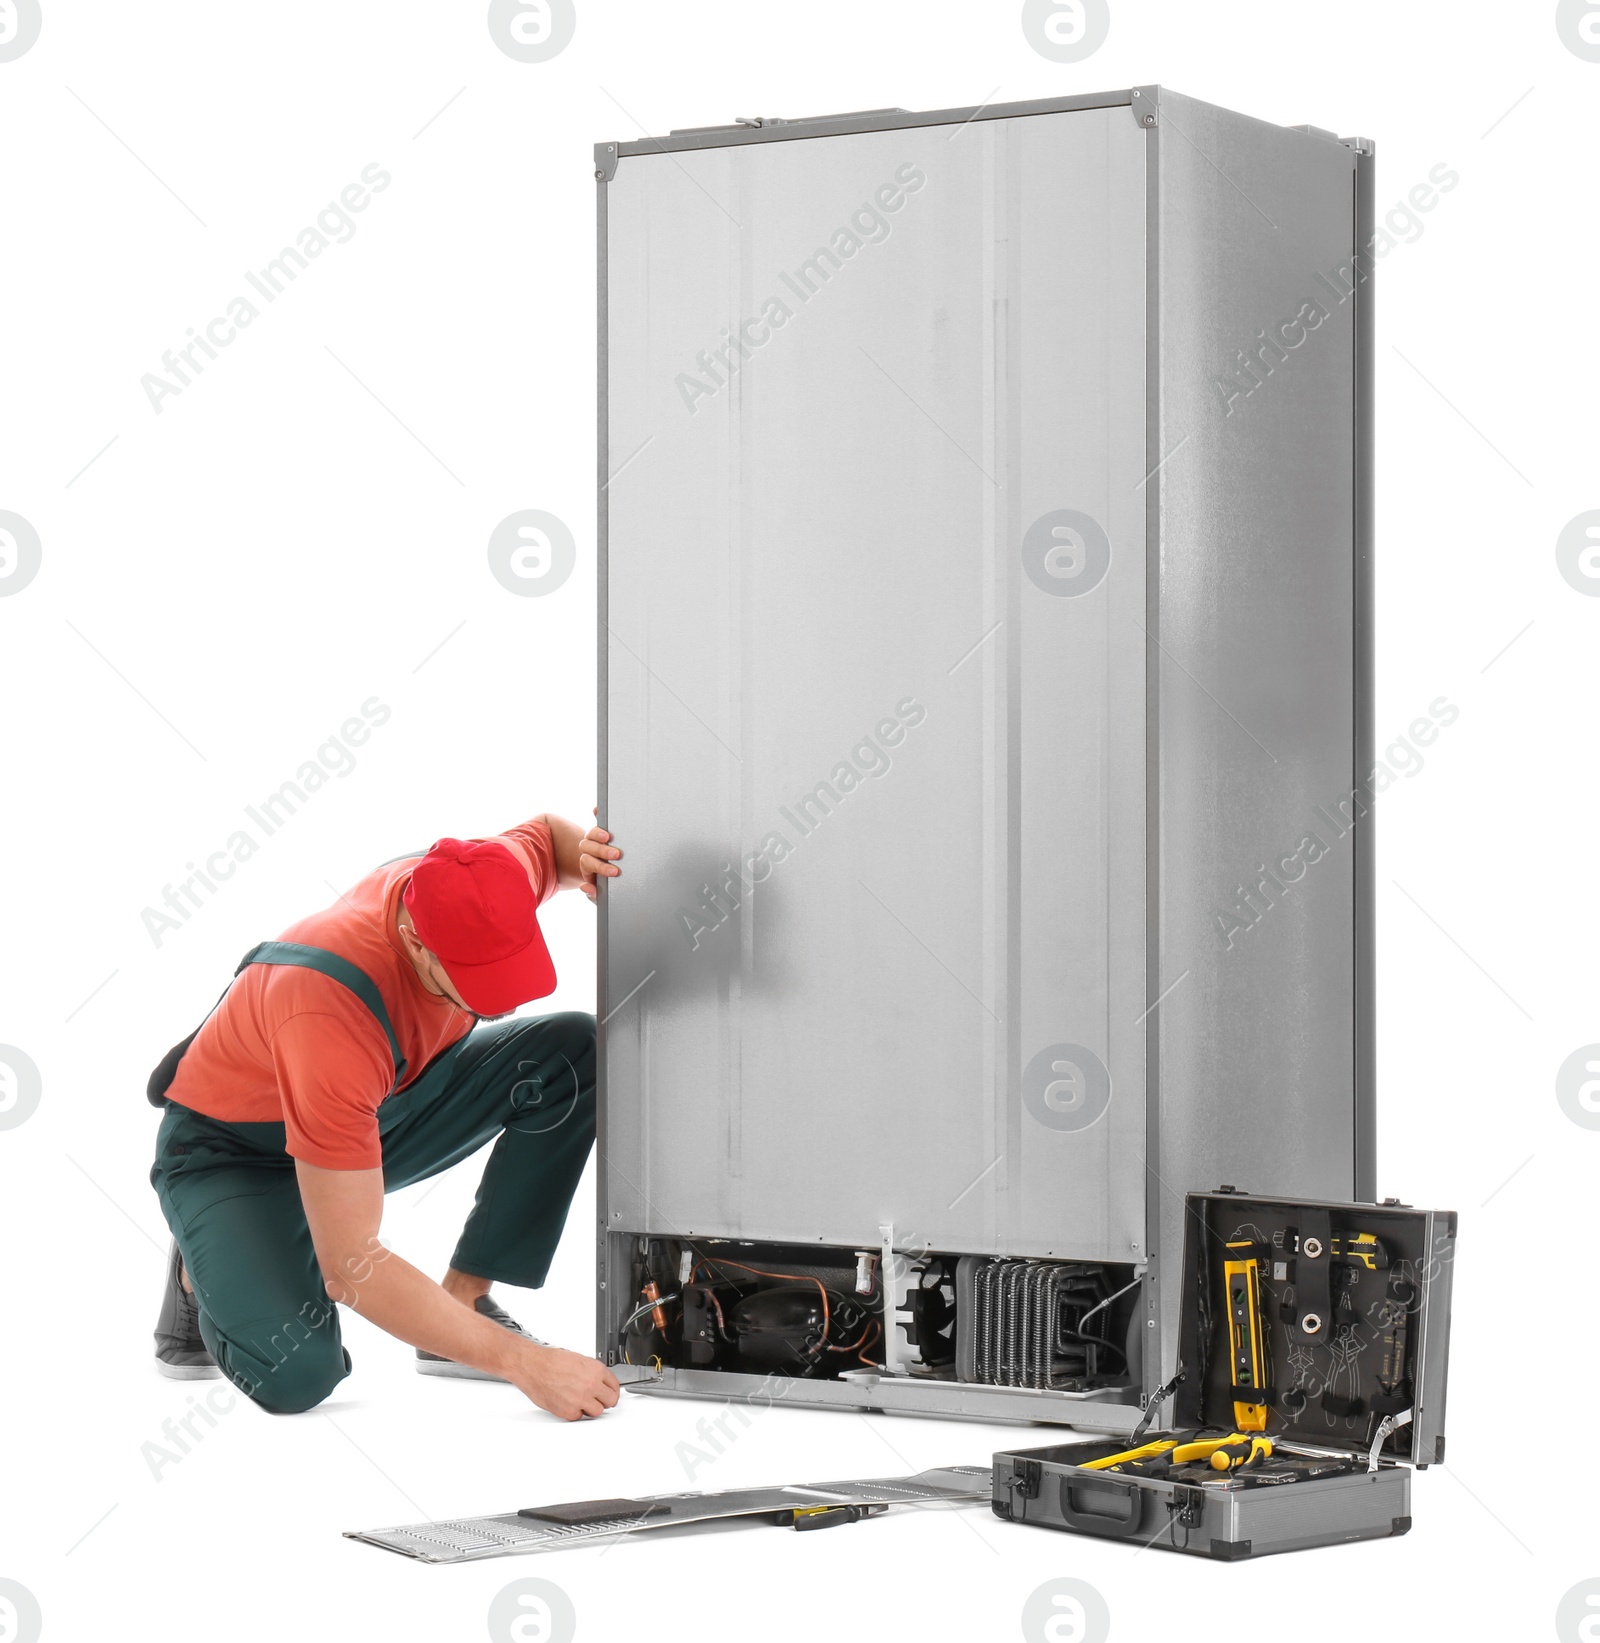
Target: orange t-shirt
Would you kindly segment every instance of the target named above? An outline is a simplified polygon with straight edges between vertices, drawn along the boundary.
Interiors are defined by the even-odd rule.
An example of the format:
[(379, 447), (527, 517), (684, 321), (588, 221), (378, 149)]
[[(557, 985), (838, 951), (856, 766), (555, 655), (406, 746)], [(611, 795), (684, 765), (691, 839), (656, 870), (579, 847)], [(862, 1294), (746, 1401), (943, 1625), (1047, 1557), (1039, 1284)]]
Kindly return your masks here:
[[(368, 1169), (383, 1163), (376, 1111), (393, 1086), (394, 1064), (389, 1042), (376, 1018), (354, 993), (329, 976), (299, 967), (253, 964), (241, 972), (182, 1058), (167, 1099), (223, 1122), (282, 1122), (289, 1155), (329, 1169)], [(279, 939), (332, 951), (360, 968), (378, 988), (407, 1064), (407, 1083), (471, 1029), (475, 1017), (425, 989), (401, 946), (395, 924), (397, 909), (418, 857), (407, 857), (373, 871), (331, 907), (293, 924)], [(559, 887), (551, 834), (543, 823), (530, 821), (497, 838), (525, 863), (540, 905)]]

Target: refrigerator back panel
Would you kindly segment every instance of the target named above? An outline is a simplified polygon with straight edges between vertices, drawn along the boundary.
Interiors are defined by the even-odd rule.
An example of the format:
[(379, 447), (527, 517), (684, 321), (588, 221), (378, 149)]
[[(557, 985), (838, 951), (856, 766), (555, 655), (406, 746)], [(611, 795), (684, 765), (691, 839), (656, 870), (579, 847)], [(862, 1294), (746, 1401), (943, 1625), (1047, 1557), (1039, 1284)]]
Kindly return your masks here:
[(608, 279), (607, 821), (628, 848), (628, 875), (608, 892), (606, 1060), (611, 1227), (875, 1244), (885, 1221), (907, 1242), (967, 1251), (1125, 1259), (1142, 1246), (1145, 923), (1145, 137), (1126, 107), (625, 158), (607, 189)]

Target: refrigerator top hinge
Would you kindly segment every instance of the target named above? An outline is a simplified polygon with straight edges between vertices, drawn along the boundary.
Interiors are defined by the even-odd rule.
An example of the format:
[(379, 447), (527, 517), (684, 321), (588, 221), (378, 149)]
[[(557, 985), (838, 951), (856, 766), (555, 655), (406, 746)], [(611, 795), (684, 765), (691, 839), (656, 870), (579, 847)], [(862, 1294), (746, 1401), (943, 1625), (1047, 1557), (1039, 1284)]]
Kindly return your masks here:
[(597, 182), (610, 182), (614, 177), (618, 162), (618, 144), (594, 144), (595, 178)]
[(1137, 124), (1148, 129), (1158, 126), (1159, 95), (1159, 87), (1154, 85), (1133, 87), (1130, 94), (1130, 106)]
[(1362, 156), (1371, 157), (1375, 152), (1375, 143), (1373, 139), (1361, 136), (1350, 136), (1337, 139), (1341, 144), (1351, 149)]

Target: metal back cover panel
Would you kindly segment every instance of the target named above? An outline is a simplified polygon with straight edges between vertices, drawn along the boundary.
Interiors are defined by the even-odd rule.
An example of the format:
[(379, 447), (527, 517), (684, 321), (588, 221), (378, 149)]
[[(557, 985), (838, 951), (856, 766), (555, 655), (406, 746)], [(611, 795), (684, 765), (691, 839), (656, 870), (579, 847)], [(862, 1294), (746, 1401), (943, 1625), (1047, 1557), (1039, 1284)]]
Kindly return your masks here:
[(511, 1512), (349, 1532), (346, 1536), (429, 1563), (451, 1563), (537, 1552), (556, 1551), (684, 1525), (849, 1503), (894, 1506), (960, 1506), (983, 1500), (991, 1494), (991, 1466), (958, 1466), (932, 1469), (908, 1476), (637, 1497), (616, 1517), (574, 1524), (550, 1522)]
[(609, 889), (602, 994), (608, 1228), (871, 1244), (886, 1220), (907, 1240), (960, 1251), (1129, 1259), (1144, 1247), (1145, 135), (1126, 106), (625, 157), (604, 189), (608, 471), (604, 649), (606, 821), (628, 844), (629, 872)]

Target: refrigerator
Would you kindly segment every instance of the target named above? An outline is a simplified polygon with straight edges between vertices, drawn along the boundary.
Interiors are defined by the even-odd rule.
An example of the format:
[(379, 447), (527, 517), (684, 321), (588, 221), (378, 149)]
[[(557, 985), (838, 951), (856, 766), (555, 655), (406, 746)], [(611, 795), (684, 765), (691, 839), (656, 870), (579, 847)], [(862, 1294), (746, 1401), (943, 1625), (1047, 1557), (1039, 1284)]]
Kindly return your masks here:
[(598, 145), (599, 814), (627, 854), (601, 899), (598, 1306), (599, 1354), (653, 1392), (1129, 1429), (1176, 1370), (1186, 1195), (1233, 1186), (1259, 1196), (1365, 1201), (1374, 1195), (1372, 884), (1372, 143), (1306, 125), (1285, 127), (1148, 86), (1086, 96), (931, 111), (757, 118)]

